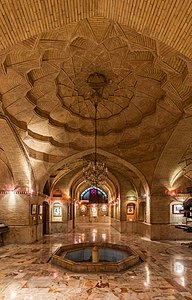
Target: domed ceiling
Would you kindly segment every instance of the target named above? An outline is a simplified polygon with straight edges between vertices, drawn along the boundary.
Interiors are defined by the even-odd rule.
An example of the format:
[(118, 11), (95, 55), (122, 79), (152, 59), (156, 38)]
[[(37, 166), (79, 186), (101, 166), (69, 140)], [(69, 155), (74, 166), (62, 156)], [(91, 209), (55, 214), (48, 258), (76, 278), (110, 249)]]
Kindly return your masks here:
[[(1, 113), (9, 118), (25, 146), (32, 164), (37, 169), (37, 161), (46, 169), (70, 156), (79, 152), (94, 149), (94, 133), (95, 97), (98, 102), (97, 124), (98, 138), (98, 147), (103, 150), (119, 156), (123, 159), (139, 167), (145, 171), (144, 162), (150, 162), (150, 167), (154, 169), (157, 161), (178, 122), (188, 113), (191, 103), (192, 89), (189, 80), (191, 70), (189, 58), (163, 43), (138, 33), (129, 27), (109, 19), (95, 17), (64, 26), (62, 28), (35, 36), (1, 52), (2, 66), (0, 75), (1, 89)], [(98, 94), (95, 90), (91, 85), (89, 79), (94, 75), (104, 77), (105, 83)], [(109, 168), (117, 170), (113, 160), (108, 159)], [(80, 160), (78, 166), (80, 168), (84, 161)]]

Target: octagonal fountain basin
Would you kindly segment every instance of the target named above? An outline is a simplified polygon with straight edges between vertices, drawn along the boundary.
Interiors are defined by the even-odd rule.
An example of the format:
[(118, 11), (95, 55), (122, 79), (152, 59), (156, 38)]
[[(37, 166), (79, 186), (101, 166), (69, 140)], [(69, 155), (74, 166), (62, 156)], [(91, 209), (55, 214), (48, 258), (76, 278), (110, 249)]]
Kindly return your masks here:
[(118, 272), (123, 271), (133, 266), (138, 263), (140, 259), (139, 255), (129, 247), (127, 246), (120, 245), (108, 243), (81, 243), (79, 244), (75, 244), (63, 246), (59, 247), (53, 255), (51, 259), (51, 262), (71, 271), (76, 272)]

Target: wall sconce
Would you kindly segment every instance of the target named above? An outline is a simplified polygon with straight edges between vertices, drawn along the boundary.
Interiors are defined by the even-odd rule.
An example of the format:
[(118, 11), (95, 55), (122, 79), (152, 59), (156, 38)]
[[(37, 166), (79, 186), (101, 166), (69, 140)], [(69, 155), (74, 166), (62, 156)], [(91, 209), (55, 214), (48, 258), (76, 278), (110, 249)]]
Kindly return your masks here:
[(182, 191), (180, 190), (176, 190), (177, 189), (173, 190), (165, 190), (165, 194), (173, 198), (178, 201), (183, 201), (183, 202), (189, 198), (190, 196), (191, 198), (191, 195), (186, 193), (182, 193)]

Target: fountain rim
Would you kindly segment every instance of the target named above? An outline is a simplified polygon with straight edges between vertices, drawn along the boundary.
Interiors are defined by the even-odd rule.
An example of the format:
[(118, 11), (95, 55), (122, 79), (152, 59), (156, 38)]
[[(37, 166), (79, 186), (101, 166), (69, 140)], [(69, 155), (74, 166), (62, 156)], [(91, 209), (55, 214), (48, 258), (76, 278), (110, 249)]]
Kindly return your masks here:
[[(117, 244), (105, 242), (104, 243), (100, 242), (82, 242), (84, 243), (69, 244), (61, 246), (56, 250), (52, 256), (51, 261), (55, 264), (65, 268), (71, 271), (84, 273), (85, 272), (117, 272), (125, 270), (131, 267), (137, 263), (141, 260), (138, 254), (132, 249), (128, 246)], [(99, 248), (104, 248), (120, 250), (124, 252), (129, 252), (130, 255), (123, 259), (116, 262), (96, 262), (98, 263), (90, 262), (75, 262), (71, 260), (66, 259), (66, 258), (61, 256), (61, 253), (64, 253), (66, 255), (67, 252), (71, 250), (75, 250), (84, 248), (89, 247), (93, 247), (96, 246)], [(109, 268), (109, 270), (106, 269)]]

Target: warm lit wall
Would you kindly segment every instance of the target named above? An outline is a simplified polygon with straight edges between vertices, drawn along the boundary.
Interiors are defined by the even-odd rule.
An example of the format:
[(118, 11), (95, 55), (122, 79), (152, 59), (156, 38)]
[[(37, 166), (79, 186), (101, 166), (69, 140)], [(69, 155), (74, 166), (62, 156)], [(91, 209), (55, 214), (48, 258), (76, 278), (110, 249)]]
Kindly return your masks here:
[(9, 225), (13, 226), (16, 225), (24, 226), (29, 225), (30, 219), (29, 220), (30, 214), (30, 199), (31, 198), (26, 195), (12, 194), (14, 195), (7, 194), (3, 194), (5, 195), (0, 195), (0, 203), (1, 201), (0, 210), (0, 222), (7, 224), (5, 225)]
[(131, 221), (136, 221), (136, 220), (137, 202), (129, 197), (127, 197), (131, 195), (129, 193), (132, 189), (134, 192), (134, 188), (133, 186), (129, 180), (128, 178), (123, 178), (122, 176), (120, 183), (121, 190), (120, 191), (120, 195), (121, 209), (120, 220), (123, 221), (128, 221), (127, 210), (127, 204), (131, 202), (131, 203), (134, 202), (135, 204), (135, 210), (134, 214), (131, 218)]
[(174, 214), (173, 207), (174, 206), (178, 205), (182, 207), (183, 206), (183, 202), (176, 201), (172, 201), (170, 204), (170, 224), (181, 224), (186, 222), (184, 215), (185, 214), (175, 213)]
[(166, 224), (170, 223), (170, 204), (171, 200), (170, 197), (162, 194), (160, 195), (152, 195), (151, 198), (151, 223), (154, 224), (160, 224), (162, 223)]
[[(70, 202), (69, 202), (65, 200), (61, 197), (52, 197), (50, 201), (50, 233), (62, 233), (60, 232), (66, 233), (72, 229), (71, 226), (69, 218), (69, 210)], [(54, 213), (54, 209), (58, 207), (59, 208), (60, 206), (61, 214), (58, 215)], [(70, 230), (67, 228), (70, 227)]]
[[(43, 233), (42, 228), (42, 215), (38, 215), (38, 206), (42, 203), (44, 199), (43, 197), (27, 195), (28, 194), (0, 194), (0, 222), (3, 223), (9, 227), (9, 232), (3, 235), (5, 244), (8, 243), (30, 243), (42, 238)], [(32, 203), (37, 205), (37, 210), (35, 214), (31, 215), (31, 207)]]
[(3, 151), (0, 147), (0, 171), (1, 169), (0, 176), (0, 188), (1, 190), (5, 189), (9, 189), (13, 188), (14, 184), (14, 181), (10, 166), (6, 156), (5, 151)]
[[(91, 212), (91, 208), (95, 205), (93, 204), (91, 205), (84, 204), (76, 206), (76, 223), (106, 223), (110, 224), (111, 220), (109, 219), (111, 219), (109, 215), (109, 206), (106, 204), (96, 204), (97, 210), (97, 216), (94, 217)], [(82, 206), (86, 207), (86, 211), (84, 212), (81, 211), (81, 207), (84, 207)], [(104, 213), (102, 210), (103, 205), (107, 209)]]

